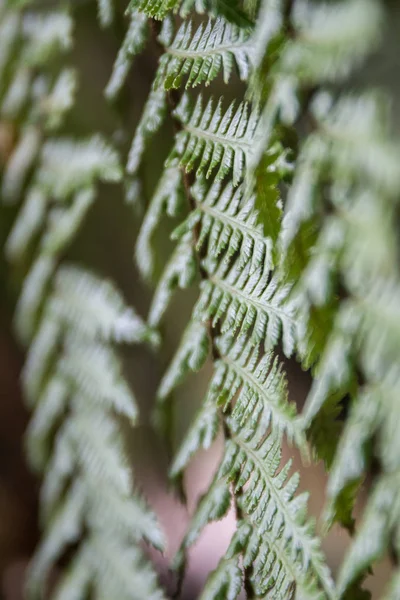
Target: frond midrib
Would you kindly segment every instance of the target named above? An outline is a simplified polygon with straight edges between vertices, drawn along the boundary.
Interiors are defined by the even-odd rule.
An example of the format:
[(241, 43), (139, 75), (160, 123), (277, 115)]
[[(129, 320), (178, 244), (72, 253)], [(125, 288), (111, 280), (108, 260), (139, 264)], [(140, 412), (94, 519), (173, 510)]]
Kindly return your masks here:
[(230, 51), (233, 55), (238, 50), (245, 50), (250, 47), (249, 41), (244, 42), (242, 41), (238, 41), (225, 45), (217, 46), (213, 48), (205, 48), (199, 51), (193, 50), (187, 50), (175, 48), (171, 46), (166, 49), (167, 54), (181, 58), (205, 58), (211, 56), (222, 54)]
[(228, 366), (228, 368), (238, 372), (243, 380), (247, 380), (251, 383), (252, 387), (256, 388), (259, 397), (266, 401), (267, 406), (271, 408), (271, 412), (275, 415), (279, 413), (278, 419), (280, 423), (284, 423), (284, 429), (288, 435), (291, 430), (295, 440), (300, 433), (301, 432), (296, 431), (293, 423), (293, 428), (288, 428), (288, 419), (287, 417), (278, 403), (274, 402), (274, 394), (269, 395), (267, 392), (257, 380), (255, 376), (243, 367), (237, 362), (232, 361), (228, 356), (224, 355), (219, 359)]
[(235, 149), (243, 150), (245, 147), (249, 153), (252, 146), (251, 142), (246, 140), (245, 134), (242, 138), (238, 139), (238, 138), (228, 136), (224, 134), (218, 135), (210, 132), (203, 129), (186, 124), (184, 124), (184, 130), (194, 136), (207, 139), (211, 141), (215, 144), (228, 145)]
[(249, 226), (244, 222), (238, 219), (238, 217), (230, 215), (219, 210), (216, 205), (212, 206), (198, 201), (197, 206), (202, 212), (207, 213), (222, 222), (225, 222), (231, 224), (233, 228), (238, 229), (243, 232), (246, 232), (248, 236), (255, 240), (263, 242), (266, 246), (269, 239), (264, 237), (259, 227), (255, 226), (254, 228)]
[(294, 316), (286, 312), (281, 308), (279, 308), (269, 302), (257, 300), (243, 290), (228, 283), (223, 279), (219, 278), (216, 274), (209, 274), (208, 279), (214, 285), (221, 288), (230, 294), (232, 297), (237, 296), (241, 296), (243, 299), (243, 303), (253, 304), (257, 309), (267, 314), (270, 312), (278, 315), (282, 321), (289, 321), (293, 325), (297, 324)]

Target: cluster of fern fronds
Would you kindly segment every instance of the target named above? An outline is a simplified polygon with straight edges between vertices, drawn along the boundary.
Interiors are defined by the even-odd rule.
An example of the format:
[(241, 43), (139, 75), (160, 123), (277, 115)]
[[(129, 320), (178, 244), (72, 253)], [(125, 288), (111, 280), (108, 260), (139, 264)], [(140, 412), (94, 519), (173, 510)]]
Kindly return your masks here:
[[(134, 58), (151, 40), (158, 53), (158, 66), (123, 169), (116, 153), (100, 135), (81, 141), (57, 137), (56, 131), (74, 101), (75, 75), (69, 67), (54, 76), (53, 61), (72, 44), (72, 18), (67, 12), (0, 5), (0, 120), (12, 129), (16, 142), (4, 161), (0, 191), (4, 202), (23, 202), (6, 246), (7, 257), (23, 269), (25, 277), (14, 323), (19, 338), (29, 349), (23, 375), (24, 394), (34, 412), (27, 436), (28, 457), (34, 468), (45, 473), (41, 500), (44, 536), (31, 567), (28, 590), (32, 598), (41, 597), (49, 571), (72, 548), (72, 561), (55, 588), (53, 598), (156, 599), (165, 597), (139, 543), (143, 539), (161, 550), (164, 544), (154, 516), (136, 491), (123, 449), (119, 418), (136, 421), (136, 403), (125, 381), (114, 344), (157, 341), (172, 298), (181, 289), (196, 285), (199, 294), (181, 341), (159, 385), (155, 405), (159, 424), (173, 420), (173, 392), (191, 372), (199, 371), (210, 357), (214, 367), (206, 396), (170, 467), (170, 478), (178, 483), (196, 451), (209, 448), (220, 431), (224, 439), (223, 455), (210, 487), (201, 499), (174, 562), (180, 583), (185, 568), (187, 551), (210, 521), (220, 519), (234, 506), (237, 526), (225, 555), (207, 579), (201, 600), (236, 599), (244, 588), (248, 599), (308, 600), (369, 598), (361, 583), (372, 564), (389, 550), (396, 563), (400, 552), (400, 446), (396, 436), (400, 419), (400, 356), (397, 203), (400, 187), (400, 146), (391, 138), (387, 104), (383, 95), (369, 89), (350, 91), (351, 78), (378, 44), (385, 16), (378, 0), (335, 0), (329, 3), (304, 0), (132, 0), (126, 10), (126, 33), (104, 94), (113, 103), (128, 79)], [(166, 119), (174, 124), (170, 148), (141, 225), (134, 254), (140, 273), (148, 283), (156, 278), (156, 228), (170, 228), (175, 246), (157, 283), (146, 321), (129, 309), (112, 283), (63, 261), (63, 254), (94, 201), (96, 181), (123, 183), (140, 195), (142, 167)], [(307, 517), (307, 493), (297, 493), (300, 477), (280, 458), (285, 439), (302, 453), (323, 459), (329, 474), (325, 523), (341, 522), (354, 536), (335, 584), (327, 565), (312, 520)], [(302, 415), (290, 401), (282, 353), (311, 371), (314, 380)], [(361, 524), (354, 525), (353, 510), (361, 482), (372, 472), (371, 487)], [(239, 78), (241, 97), (229, 104), (215, 91)], [(111, 24), (114, 10), (111, 0), (99, 0), (100, 25)], [(400, 576), (396, 573), (384, 598), (394, 600), (400, 595)]]

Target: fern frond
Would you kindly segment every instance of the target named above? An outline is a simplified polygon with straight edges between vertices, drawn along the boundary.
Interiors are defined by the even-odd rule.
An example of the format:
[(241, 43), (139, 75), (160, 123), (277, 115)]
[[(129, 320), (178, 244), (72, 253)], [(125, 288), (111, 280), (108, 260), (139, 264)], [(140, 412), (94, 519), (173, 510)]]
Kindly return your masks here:
[(129, 7), (130, 10), (134, 9), (142, 12), (149, 17), (159, 20), (163, 20), (169, 12), (174, 10), (179, 7), (180, 0), (131, 0)]
[(111, 282), (81, 271), (75, 267), (63, 266), (58, 272), (55, 283), (55, 289), (54, 294), (49, 304), (49, 310), (58, 318), (78, 329), (84, 334), (93, 338), (98, 337), (103, 340), (110, 341), (131, 343), (146, 340), (153, 342), (157, 339), (132, 308), (128, 307), (119, 292)]
[(185, 88), (195, 87), (203, 83), (207, 86), (222, 70), (224, 82), (228, 84), (234, 65), (237, 69), (240, 79), (244, 81), (248, 79), (251, 63), (251, 50), (248, 42), (249, 32), (225, 21), (223, 18), (217, 18), (213, 23), (210, 19), (207, 24), (202, 24), (192, 33), (193, 26), (190, 20), (182, 23), (174, 39), (165, 49), (165, 53), (161, 56), (155, 82), (155, 87), (163, 86), (167, 90), (173, 88), (179, 88), (185, 81)]
[(325, 2), (320, 3), (301, 0), (295, 3), (293, 13), (293, 25), (297, 33), (298, 37), (286, 45), (282, 53), (280, 67), (284, 73), (292, 74), (301, 81), (320, 83), (324, 81), (343, 79), (362, 62), (376, 44), (379, 38), (382, 15), (379, 4), (373, 0), (353, 0), (336, 2), (332, 4)]
[(148, 209), (143, 221), (138, 237), (135, 250), (135, 254), (136, 262), (142, 276), (146, 279), (150, 279), (154, 273), (154, 251), (152, 247), (152, 239), (156, 230), (165, 214), (170, 217), (179, 217), (183, 212), (186, 205), (184, 191), (182, 174), (179, 168), (173, 166), (165, 169), (152, 198)]
[(338, 593), (343, 594), (352, 582), (365, 572), (372, 563), (383, 555), (389, 543), (392, 527), (397, 531), (400, 510), (398, 493), (399, 487), (399, 472), (383, 475), (375, 486), (370, 497), (358, 533), (345, 558), (338, 579)]
[(215, 478), (206, 494), (203, 495), (199, 502), (194, 515), (191, 520), (188, 531), (187, 531), (180, 547), (174, 559), (174, 567), (179, 570), (182, 566), (185, 560), (185, 553), (195, 542), (206, 525), (216, 520), (222, 519), (227, 513), (231, 505), (231, 496), (228, 483), (221, 478), (219, 479)]
[(222, 17), (228, 21), (243, 28), (247, 28), (252, 26), (253, 22), (251, 18), (243, 8), (241, 0), (181, 0), (181, 4), (179, 13), (184, 19), (194, 10), (200, 14), (208, 14), (214, 18)]
[(259, 270), (252, 274), (251, 266), (248, 262), (243, 269), (239, 269), (235, 262), (230, 268), (223, 264), (219, 265), (215, 270), (210, 269), (209, 279), (202, 284), (201, 294), (194, 310), (195, 317), (202, 321), (212, 320), (213, 326), (220, 322), (221, 332), (234, 331), (241, 335), (251, 334), (251, 338), (254, 344), (263, 343), (266, 349), (274, 347), (282, 336), (284, 354), (289, 357), (297, 346), (296, 325), (294, 309), (288, 300), (289, 287), (278, 284), (277, 278), (270, 279), (269, 273), (265, 274)]
[(21, 136), (16, 146), (9, 159), (2, 175), (1, 190), (2, 201), (10, 204), (15, 202), (19, 197), (26, 180), (27, 175), (33, 164), (37, 156), (40, 146), (40, 133), (36, 127), (28, 126), (21, 132)]
[(72, 107), (74, 102), (77, 84), (77, 79), (75, 70), (71, 69), (63, 69), (48, 94), (43, 99), (40, 107), (42, 116), (46, 118), (46, 130), (52, 130), (56, 129), (61, 125), (64, 114), (68, 112)]
[(249, 418), (238, 422), (232, 417), (230, 423), (234, 428), (232, 441), (226, 441), (223, 461), (211, 487), (200, 502), (190, 528), (176, 558), (176, 566), (181, 566), (186, 551), (197, 538), (202, 528), (210, 521), (222, 518), (226, 513), (230, 504), (229, 483), (234, 483), (236, 492), (243, 488), (240, 505), (247, 517), (239, 522), (237, 530), (226, 553), (216, 571), (211, 575), (203, 592), (205, 598), (219, 598), (218, 593), (226, 593), (229, 589), (232, 598), (238, 598), (242, 583), (237, 553), (243, 554), (243, 567), (252, 567), (251, 581), (258, 597), (283, 598), (294, 598), (295, 590), (299, 598), (335, 598), (334, 587), (329, 572), (325, 566), (318, 540), (313, 537), (313, 526), (305, 520), (306, 495), (294, 496), (298, 483), (297, 473), (288, 479), (289, 463), (278, 472), (281, 454), (278, 440), (265, 435), (267, 428), (262, 422), (259, 426)]
[(72, 47), (72, 38), (73, 22), (70, 16), (66, 12), (56, 11), (45, 14), (25, 14), (23, 21), (23, 34), (26, 40), (23, 50), (22, 60), (30, 67), (37, 67), (43, 64), (48, 60), (49, 56), (68, 50)]
[(46, 193), (51, 194), (54, 198), (62, 200), (69, 196), (75, 191), (93, 184), (96, 178), (106, 182), (115, 182), (121, 179), (121, 171), (117, 154), (100, 136), (96, 135), (86, 140), (81, 142), (64, 139), (48, 141), (43, 147), (41, 157), (41, 167), (37, 176), (38, 184)]
[[(245, 200), (242, 186), (235, 187), (230, 180), (225, 186), (220, 182), (215, 182), (211, 186), (207, 186), (203, 178), (198, 178), (190, 191), (196, 203), (196, 211), (192, 212), (187, 220), (174, 232), (173, 237), (178, 237), (195, 225), (198, 227), (196, 248), (201, 256), (204, 251), (209, 260), (218, 261), (222, 256), (225, 263), (230, 264), (239, 252), (241, 264), (237, 265), (239, 269), (247, 263), (251, 262), (251, 274), (261, 269), (266, 273), (272, 270), (272, 240), (264, 235), (262, 226), (257, 222), (257, 213), (254, 196)], [(195, 217), (198, 212), (202, 217), (195, 224)]]
[(101, 27), (105, 27), (111, 25), (114, 15), (114, 9), (113, 0), (97, 0), (98, 6), (98, 15)]
[(114, 64), (112, 73), (104, 92), (107, 98), (112, 100), (115, 99), (125, 82), (132, 65), (134, 57), (142, 51), (146, 43), (148, 35), (148, 24), (146, 16), (144, 14), (134, 10), (130, 10), (130, 22), (125, 37)]
[[(298, 476), (295, 474), (288, 480), (289, 462), (278, 472), (281, 455), (279, 443), (271, 436), (265, 438), (265, 428), (261, 427), (254, 428), (250, 419), (240, 425), (234, 424), (233, 440), (226, 443), (225, 455), (220, 468), (221, 475), (226, 477), (239, 489), (245, 486), (242, 497), (243, 508), (250, 517), (261, 536), (267, 534), (271, 541), (282, 540), (292, 561), (298, 565), (304, 577), (313, 576), (320, 590), (324, 592), (326, 598), (334, 598), (334, 586), (324, 560), (318, 539), (313, 536), (313, 526), (305, 520), (305, 511), (306, 495), (294, 496), (298, 485)], [(266, 593), (267, 589), (261, 588), (258, 593)]]
[(174, 292), (176, 288), (185, 289), (191, 286), (195, 280), (198, 273), (198, 268), (197, 259), (193, 247), (192, 235), (189, 233), (180, 240), (170, 258), (157, 286), (151, 305), (148, 317), (148, 323), (150, 327), (158, 327), (163, 316), (168, 307)]
[(235, 340), (230, 336), (218, 340), (217, 345), (221, 359), (215, 363), (215, 369), (211, 386), (211, 391), (218, 404), (222, 403), (226, 410), (229, 403), (235, 405), (230, 415), (240, 424), (244, 423), (249, 415), (259, 426), (263, 424), (266, 430), (269, 426), (278, 439), (284, 434), (301, 449), (305, 450), (306, 446), (304, 433), (296, 417), (296, 410), (295, 405), (289, 403), (285, 375), (277, 357), (273, 358), (271, 354), (261, 355), (259, 349), (243, 336)]
[(221, 421), (217, 404), (215, 400), (215, 393), (212, 388), (215, 376), (210, 384), (206, 399), (199, 411), (193, 423), (189, 429), (176, 455), (170, 468), (170, 475), (173, 479), (178, 477), (188, 465), (192, 457), (201, 449), (207, 450), (216, 438), (221, 425)]
[(166, 115), (167, 105), (167, 100), (165, 91), (161, 90), (154, 90), (150, 92), (144, 110), (134, 136), (128, 157), (127, 170), (130, 175), (136, 174), (141, 163), (142, 158), (147, 145), (155, 133), (159, 130), (162, 125)]
[(160, 401), (166, 400), (174, 389), (184, 380), (188, 373), (200, 371), (205, 362), (209, 352), (209, 337), (206, 327), (201, 323), (195, 321), (191, 321), (185, 331), (180, 345), (173, 360), (169, 366), (160, 383), (157, 394)]
[(215, 438), (220, 426), (219, 407), (228, 412), (240, 425), (251, 415), (254, 424), (262, 424), (266, 430), (270, 427), (278, 439), (286, 434), (289, 440), (297, 445), (306, 454), (306, 443), (303, 430), (300, 423), (296, 418), (296, 407), (288, 402), (285, 376), (276, 356), (274, 360), (270, 354), (261, 354), (260, 350), (243, 336), (235, 340), (232, 336), (228, 335), (216, 340), (216, 347), (220, 358), (214, 362), (214, 369), (205, 400), (192, 426), (185, 437), (171, 468), (171, 476), (176, 477), (187, 465), (193, 454), (201, 448), (207, 449)]
[(238, 185), (243, 179), (248, 158), (251, 152), (252, 141), (258, 118), (257, 110), (250, 113), (247, 103), (241, 103), (236, 109), (233, 102), (226, 112), (222, 113), (222, 99), (220, 99), (216, 107), (212, 98), (203, 109), (202, 95), (198, 96), (194, 107), (190, 101), (189, 96), (185, 94), (174, 112), (175, 117), (183, 124), (183, 130), (177, 134), (175, 145), (167, 162), (172, 165), (176, 161), (188, 172), (192, 171), (197, 164), (196, 175), (205, 174), (206, 178), (210, 177), (218, 166), (215, 177), (217, 181), (232, 173), (233, 185)]

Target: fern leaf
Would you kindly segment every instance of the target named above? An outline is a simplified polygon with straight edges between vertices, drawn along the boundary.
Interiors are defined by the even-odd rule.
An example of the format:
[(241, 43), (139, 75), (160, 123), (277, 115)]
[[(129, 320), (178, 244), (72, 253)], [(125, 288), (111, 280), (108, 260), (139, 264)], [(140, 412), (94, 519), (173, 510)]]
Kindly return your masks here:
[(183, 566), (185, 559), (185, 554), (187, 550), (197, 539), (201, 532), (205, 527), (209, 523), (216, 520), (222, 519), (227, 513), (231, 504), (231, 497), (228, 484), (223, 480), (214, 479), (214, 480), (206, 494), (201, 498), (194, 515), (190, 523), (189, 529), (186, 534), (179, 550), (174, 559), (174, 568), (179, 570)]
[(149, 95), (142, 116), (135, 133), (129, 153), (127, 167), (128, 173), (132, 175), (137, 173), (146, 147), (153, 136), (160, 128), (164, 121), (166, 115), (167, 105), (166, 93), (162, 90), (152, 90)]
[(44, 192), (60, 200), (64, 199), (76, 191), (93, 184), (94, 180), (98, 178), (103, 181), (115, 182), (120, 180), (121, 174), (117, 153), (99, 136), (94, 136), (83, 142), (75, 142), (69, 139), (49, 141), (43, 146), (41, 158), (42, 163), (38, 175), (38, 184)]
[(174, 389), (184, 380), (188, 373), (200, 371), (205, 362), (209, 352), (209, 337), (206, 327), (201, 323), (192, 320), (187, 327), (183, 336), (180, 346), (177, 351), (175, 356), (160, 383), (157, 394), (159, 401), (165, 401)]
[(50, 311), (59, 319), (79, 330), (90, 338), (99, 338), (105, 341), (126, 342), (131, 343), (146, 340), (156, 343), (157, 339), (132, 308), (128, 307), (120, 294), (111, 281), (101, 279), (76, 267), (64, 265), (58, 272), (56, 279), (55, 292), (49, 304)]
[(215, 108), (211, 98), (203, 110), (202, 95), (198, 96), (194, 108), (190, 102), (189, 97), (185, 94), (174, 112), (175, 116), (183, 125), (183, 129), (176, 137), (176, 143), (168, 161), (170, 165), (177, 161), (188, 172), (192, 171), (197, 164), (197, 175), (205, 174), (206, 178), (210, 177), (214, 170), (218, 167), (215, 177), (217, 181), (232, 173), (232, 177), (234, 186), (238, 185), (244, 177), (246, 165), (250, 154), (253, 136), (258, 118), (256, 110), (249, 114), (249, 108), (246, 103), (242, 103), (235, 109), (233, 102), (226, 112), (222, 113), (222, 99)]
[[(349, 489), (354, 499), (355, 493), (355, 485), (359, 483), (365, 473), (367, 461), (365, 454), (365, 446), (378, 427), (380, 422), (379, 409), (381, 402), (379, 395), (370, 390), (364, 390), (355, 401), (340, 440), (332, 467), (327, 489), (328, 503), (326, 511), (328, 520), (333, 520), (336, 516), (336, 511), (340, 511), (342, 497), (346, 499), (346, 504), (350, 513), (353, 505), (347, 494)], [(345, 520), (349, 522), (349, 517)]]
[(343, 594), (351, 583), (359, 577), (372, 563), (383, 555), (389, 543), (391, 524), (399, 521), (399, 506), (398, 491), (399, 487), (398, 474), (394, 473), (382, 477), (375, 487), (370, 498), (359, 530), (353, 543), (344, 559), (338, 578), (338, 593)]
[(216, 570), (211, 573), (201, 594), (200, 599), (203, 600), (217, 600), (222, 597), (228, 600), (235, 600), (238, 596), (242, 587), (242, 572), (239, 566), (239, 557), (237, 556), (230, 557), (229, 548), (226, 556), (221, 560)]
[(148, 35), (148, 25), (146, 16), (142, 13), (132, 10), (130, 12), (130, 23), (123, 42), (116, 59), (110, 79), (105, 89), (105, 94), (108, 99), (112, 100), (116, 98), (124, 84), (131, 68), (134, 57), (142, 51), (146, 43)]
[(77, 541), (82, 527), (85, 494), (82, 482), (76, 481), (73, 489), (68, 496), (53, 518), (49, 532), (42, 542), (31, 564), (28, 578), (27, 589), (28, 597), (32, 598), (39, 597), (43, 594), (43, 583), (46, 579), (51, 567), (60, 556), (65, 545), (73, 543)]
[(57, 347), (61, 337), (61, 328), (60, 323), (50, 318), (41, 323), (30, 347), (29, 353), (22, 372), (22, 381), (25, 397), (29, 405), (32, 406), (37, 403), (50, 364), (56, 352)]
[(46, 123), (45, 125), (47, 130), (53, 130), (59, 128), (62, 122), (64, 116), (72, 107), (74, 103), (77, 84), (77, 78), (75, 70), (71, 69), (63, 69), (49, 92), (43, 99), (40, 104), (40, 111), (42, 116), (46, 118)]
[(242, 270), (235, 263), (230, 269), (224, 264), (219, 265), (215, 271), (211, 270), (209, 279), (202, 284), (201, 294), (194, 310), (195, 318), (202, 321), (211, 320), (214, 326), (219, 322), (222, 333), (233, 331), (245, 336), (250, 331), (253, 344), (262, 343), (267, 350), (276, 345), (281, 336), (285, 355), (290, 357), (296, 346), (296, 326), (294, 309), (288, 300), (289, 286), (279, 286), (276, 278), (269, 279), (269, 275), (259, 271), (251, 274), (249, 262)]
[(72, 36), (73, 22), (70, 16), (66, 12), (58, 11), (45, 14), (26, 14), (23, 21), (23, 31), (26, 42), (23, 49), (23, 62), (31, 67), (37, 67), (46, 62), (50, 56), (70, 49), (72, 45)]
[(176, 288), (185, 289), (191, 286), (196, 278), (198, 270), (197, 260), (193, 248), (193, 241), (190, 233), (182, 238), (173, 253), (157, 286), (151, 305), (148, 317), (148, 323), (150, 327), (154, 328), (158, 327), (163, 316), (168, 307), (174, 292)]
[(176, 479), (184, 470), (187, 466), (190, 460), (199, 449), (208, 449), (216, 438), (221, 425), (218, 407), (215, 401), (215, 392), (212, 388), (215, 375), (209, 387), (206, 399), (188, 432), (178, 451), (170, 468), (170, 475), (172, 479)]
[(113, 20), (114, 12), (113, 0), (98, 0), (98, 14), (101, 27), (105, 27), (110, 26)]
[(144, 13), (149, 17), (159, 20), (163, 20), (169, 12), (177, 8), (178, 8), (180, 0), (131, 0), (129, 7), (130, 10), (134, 9), (140, 11)]
[(54, 375), (48, 382), (44, 390), (39, 404), (28, 426), (26, 442), (27, 444), (29, 461), (35, 470), (39, 471), (43, 470), (50, 453), (50, 437), (56, 426), (59, 419), (63, 414), (67, 405), (68, 399), (68, 385), (61, 377)]
[(201, 256), (204, 250), (208, 259), (216, 261), (222, 258), (225, 264), (231, 264), (238, 252), (240, 256), (239, 270), (247, 263), (251, 263), (251, 272), (253, 273), (261, 269), (265, 272), (269, 272), (272, 268), (272, 240), (264, 236), (262, 226), (257, 223), (257, 212), (254, 205), (254, 198), (245, 199), (242, 186), (234, 187), (232, 182), (228, 182), (225, 186), (220, 182), (215, 182), (208, 188), (204, 179), (199, 178), (191, 189), (191, 193), (196, 203), (197, 210), (202, 215), (198, 222), (194, 220), (194, 213), (174, 232), (173, 237), (178, 237), (188, 230), (192, 229), (195, 224), (198, 228), (196, 249)]
[(63, 575), (54, 592), (54, 600), (79, 600), (87, 594), (91, 585), (92, 575), (87, 563), (86, 557), (87, 549), (85, 548), (79, 550), (71, 564)]
[(399, 596), (400, 590), (400, 577), (398, 571), (395, 574), (387, 592), (385, 595), (383, 600), (394, 600)]
[(236, 399), (231, 415), (240, 424), (245, 422), (250, 413), (254, 422), (259, 424), (263, 423), (266, 429), (270, 426), (273, 432), (278, 438), (284, 434), (301, 449), (305, 450), (306, 444), (303, 431), (296, 418), (296, 407), (288, 402), (287, 386), (284, 374), (276, 356), (274, 360), (271, 354), (260, 355), (259, 349), (244, 337), (240, 337), (235, 342), (230, 335), (219, 340), (217, 345), (221, 358), (215, 364), (215, 370), (211, 390), (218, 404), (222, 402), (225, 408)]
[(219, 429), (220, 420), (218, 410), (220, 406), (229, 411), (232, 416), (239, 424), (246, 421), (250, 414), (255, 424), (262, 423), (265, 428), (271, 427), (278, 438), (284, 434), (306, 454), (306, 443), (303, 430), (297, 419), (295, 406), (288, 403), (285, 377), (276, 357), (273, 361), (270, 354), (261, 355), (259, 349), (244, 337), (235, 340), (229, 335), (216, 341), (216, 347), (220, 357), (214, 364), (214, 371), (203, 406), (187, 434), (171, 467), (171, 476), (176, 477), (187, 465), (193, 454), (201, 448), (208, 449), (214, 440)]
[(100, 600), (105, 600), (115, 595), (122, 600), (139, 600), (144, 597), (153, 600), (165, 600), (165, 596), (158, 586), (156, 574), (145, 559), (141, 550), (134, 546), (126, 546), (105, 540), (100, 535), (94, 535), (88, 545), (88, 559), (92, 567), (96, 584), (96, 592)]
[(38, 129), (32, 126), (28, 126), (21, 132), (21, 137), (8, 161), (2, 177), (1, 190), (1, 195), (3, 202), (13, 204), (19, 197), (26, 179), (27, 175), (35, 160), (40, 146), (40, 135)]
[(235, 484), (236, 489), (241, 489), (247, 484), (243, 492), (242, 501), (244, 509), (256, 526), (261, 536), (267, 532), (271, 540), (283, 539), (292, 561), (298, 564), (304, 577), (312, 573), (320, 588), (328, 598), (334, 598), (334, 587), (329, 571), (326, 566), (317, 538), (313, 537), (313, 526), (305, 521), (304, 514), (306, 499), (305, 495), (293, 496), (299, 483), (297, 474), (288, 479), (289, 463), (277, 472), (281, 455), (279, 444), (271, 436), (265, 438), (265, 428), (261, 427), (255, 430), (250, 419), (240, 427), (234, 423), (233, 441), (226, 443), (225, 455), (219, 472)]
[(16, 222), (7, 240), (5, 250), (7, 258), (13, 260), (19, 259), (27, 249), (32, 239), (39, 230), (45, 220), (47, 204), (45, 195), (38, 189), (33, 188), (28, 194), (21, 209), (20, 218)]
[(234, 64), (236, 66), (241, 80), (248, 80), (251, 62), (251, 54), (248, 42), (249, 32), (227, 22), (221, 18), (217, 18), (213, 23), (210, 19), (207, 24), (201, 24), (192, 35), (192, 21), (183, 22), (172, 42), (167, 46), (166, 51), (161, 57), (155, 81), (155, 87), (163, 86), (166, 90), (180, 87), (185, 79), (185, 88), (194, 87), (203, 83), (208, 86), (222, 70), (224, 82), (228, 84)]
[(293, 24), (298, 34), (298, 38), (288, 43), (283, 51), (281, 59), (281, 68), (283, 72), (294, 74), (295, 77), (310, 83), (342, 79), (348, 76), (350, 72), (362, 62), (365, 56), (369, 54), (379, 38), (380, 26), (382, 16), (379, 3), (370, 0), (366, 3), (361, 0), (352, 0), (344, 2), (337, 2), (333, 5), (326, 2), (318, 3), (300, 0), (295, 3), (293, 14)]
[(67, 383), (69, 389), (78, 389), (85, 397), (87, 402), (98, 403), (109, 409), (113, 409), (118, 413), (125, 416), (134, 423), (137, 417), (137, 407), (133, 395), (122, 376), (122, 368), (113, 351), (101, 344), (88, 344), (84, 347), (76, 340), (66, 338), (63, 355), (58, 368), (59, 374)]
[(135, 248), (136, 262), (142, 276), (146, 279), (150, 279), (154, 272), (154, 252), (152, 246), (152, 241), (155, 231), (161, 220), (164, 213), (171, 217), (176, 217), (182, 214), (186, 203), (181, 170), (176, 167), (169, 167), (164, 170), (151, 201), (140, 230)]

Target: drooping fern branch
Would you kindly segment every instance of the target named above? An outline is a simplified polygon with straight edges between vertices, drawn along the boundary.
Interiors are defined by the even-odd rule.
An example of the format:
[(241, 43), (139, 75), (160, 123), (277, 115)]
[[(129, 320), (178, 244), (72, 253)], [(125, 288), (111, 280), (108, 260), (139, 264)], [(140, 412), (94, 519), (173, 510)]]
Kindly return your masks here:
[[(238, 40), (247, 66), (238, 73), (247, 79), (252, 59), (250, 31), (246, 29), (239, 36), (237, 26), (222, 18), (199, 26), (192, 38), (190, 22), (183, 22), (175, 35), (172, 18), (166, 17), (157, 41), (163, 47), (154, 85), (133, 140), (128, 165), (130, 173), (137, 173), (147, 145), (169, 111), (176, 127), (175, 140), (139, 235), (136, 254), (139, 268), (147, 278), (153, 274), (151, 238), (164, 213), (176, 216), (182, 215), (185, 195), (187, 218), (173, 233), (177, 246), (160, 279), (149, 314), (150, 326), (158, 326), (176, 289), (194, 283), (198, 271), (201, 281), (200, 296), (177, 353), (161, 382), (158, 394), (159, 410), (168, 410), (170, 395), (190, 371), (199, 371), (210, 351), (214, 361), (214, 372), (205, 401), (172, 466), (171, 476), (179, 477), (193, 455), (201, 447), (208, 448), (222, 425), (225, 436), (224, 457), (214, 483), (200, 504), (191, 529), (184, 541), (175, 563), (179, 570), (184, 566), (185, 551), (208, 521), (224, 516), (229, 506), (231, 493), (237, 510), (238, 530), (232, 541), (232, 557), (224, 558), (203, 591), (202, 598), (236, 598), (242, 589), (243, 571), (246, 593), (278, 598), (293, 597), (296, 589), (305, 597), (334, 598), (334, 587), (311, 523), (305, 517), (306, 496), (295, 496), (298, 476), (289, 477), (290, 464), (280, 468), (281, 445), (284, 434), (305, 452), (305, 439), (293, 405), (288, 402), (284, 371), (271, 352), (281, 339), (286, 355), (305, 352), (304, 341), (299, 339), (293, 311), (287, 299), (290, 287), (274, 278), (274, 240), (258, 226), (255, 198), (246, 196), (244, 178), (250, 166), (259, 112), (245, 102), (224, 107), (223, 99), (204, 102), (200, 93), (193, 104), (190, 94), (179, 91), (183, 84), (186, 88), (209, 83), (222, 67), (225, 81), (231, 70), (231, 62), (239, 57), (229, 45), (229, 64), (225, 58), (227, 40)], [(272, 196), (276, 199), (273, 173), (286, 171), (285, 154), (278, 143), (269, 150), (270, 166), (266, 173)], [(134, 6), (159, 19), (160, 2)], [(256, 508), (255, 499), (263, 499)]]
[(49, 61), (71, 46), (72, 20), (66, 12), (41, 13), (4, 9), (0, 16), (3, 67), (1, 119), (16, 127), (17, 145), (8, 158), (2, 177), (2, 198), (7, 202), (24, 201), (6, 244), (6, 253), (10, 262), (21, 265), (26, 274), (15, 316), (15, 328), (21, 342), (29, 348), (22, 379), (26, 401), (34, 413), (27, 434), (28, 457), (33, 468), (44, 476), (41, 494), (41, 520), (43, 537), (30, 566), (26, 590), (28, 598), (41, 598), (48, 595), (48, 579), (59, 559), (68, 557), (69, 564), (51, 592), (53, 599), (92, 598), (164, 598), (155, 573), (146, 558), (140, 544), (143, 539), (161, 550), (164, 542), (154, 515), (144, 503), (133, 480), (124, 447), (119, 421), (122, 417), (134, 425), (137, 419), (136, 402), (124, 378), (115, 345), (120, 343), (155, 342), (157, 337), (127, 305), (113, 284), (94, 275), (82, 268), (63, 264), (63, 253), (75, 236), (95, 198), (97, 181), (118, 182), (122, 175), (117, 153), (98, 135), (82, 141), (55, 137), (53, 131), (73, 102), (74, 81), (72, 71), (66, 69), (56, 78), (48, 71)]

